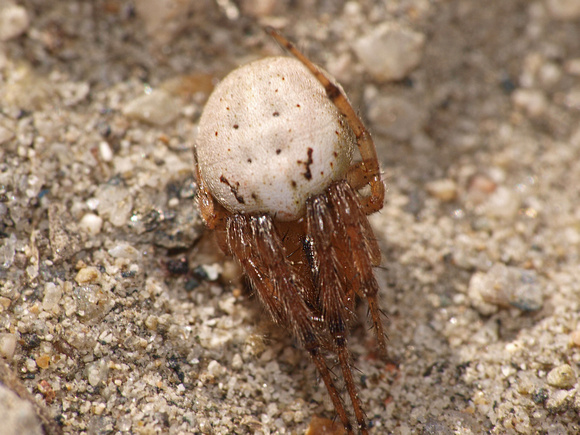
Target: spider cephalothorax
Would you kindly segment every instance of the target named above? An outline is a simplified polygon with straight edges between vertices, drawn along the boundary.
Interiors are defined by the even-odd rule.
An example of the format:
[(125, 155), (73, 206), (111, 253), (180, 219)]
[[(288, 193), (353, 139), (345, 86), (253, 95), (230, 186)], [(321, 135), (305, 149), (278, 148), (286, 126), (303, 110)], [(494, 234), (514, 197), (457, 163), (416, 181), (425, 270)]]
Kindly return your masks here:
[[(374, 143), (340, 87), (333, 82), (328, 74), (312, 63), (275, 30), (268, 28), (268, 32), (299, 60), (283, 57), (267, 58), (241, 67), (231, 73), (216, 87), (201, 116), (196, 147), (196, 159), (199, 190), (198, 203), (207, 226), (216, 231), (220, 248), (237, 259), (261, 301), (275, 322), (288, 327), (310, 355), (324, 382), (340, 419), (349, 434), (353, 429), (324, 357), (324, 350), (337, 355), (359, 429), (365, 435), (368, 431), (361, 403), (356, 391), (347, 344), (348, 328), (354, 317), (356, 296), (367, 299), (381, 353), (385, 353), (386, 348), (377, 296), (378, 288), (372, 268), (380, 263), (380, 251), (366, 216), (382, 208), (384, 195)], [(363, 160), (351, 163), (356, 147)], [(370, 194), (363, 196), (358, 190), (370, 185)]]

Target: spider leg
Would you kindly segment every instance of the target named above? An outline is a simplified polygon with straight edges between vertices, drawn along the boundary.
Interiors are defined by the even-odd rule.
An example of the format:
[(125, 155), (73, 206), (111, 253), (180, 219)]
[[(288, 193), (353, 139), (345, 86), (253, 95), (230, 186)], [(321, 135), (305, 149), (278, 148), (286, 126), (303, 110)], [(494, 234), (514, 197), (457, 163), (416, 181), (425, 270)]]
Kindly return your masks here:
[(301, 296), (301, 289), (311, 284), (305, 281), (287, 260), (283, 243), (275, 228), (271, 217), (266, 215), (250, 216), (235, 214), (227, 219), (227, 241), (229, 248), (241, 265), (251, 282), (260, 299), (276, 323), (290, 326), (294, 335), (303, 345), (310, 355), (324, 382), (339, 417), (349, 435), (354, 434), (353, 430), (340, 395), (333, 381), (332, 377), (322, 353), (323, 343), (322, 331), (318, 324), (320, 316), (309, 308)]
[(378, 299), (379, 288), (372, 267), (380, 262), (380, 250), (362, 206), (356, 194), (350, 185), (344, 181), (332, 184), (328, 190), (329, 202), (333, 205), (332, 209), (336, 214), (333, 219), (341, 224), (342, 230), (339, 234), (337, 242), (339, 247), (342, 239), (348, 242), (346, 254), (339, 257), (342, 261), (343, 269), (348, 272), (350, 280), (358, 295), (367, 299), (381, 355), (386, 356), (386, 341)]
[(375, 146), (370, 134), (356, 113), (342, 89), (336, 84), (332, 82), (329, 78), (319, 67), (314, 64), (288, 40), (272, 27), (268, 26), (264, 30), (271, 36), (283, 47), (304, 64), (324, 87), (329, 98), (345, 118), (355, 135), (362, 160), (356, 170), (358, 178), (371, 186), (371, 195), (360, 200), (366, 214), (371, 214), (381, 209), (383, 205), (385, 188), (380, 178), (380, 170)]
[[(307, 203), (306, 219), (307, 223), (307, 234), (312, 240), (312, 253), (316, 278), (315, 284), (319, 291), (323, 316), (334, 345), (334, 350), (338, 357), (346, 387), (352, 403), (355, 416), (362, 435), (369, 434), (361, 401), (358, 395), (352, 372), (352, 364), (347, 345), (348, 324), (354, 319), (355, 292), (360, 291), (360, 284), (356, 279), (357, 271), (352, 258), (349, 254), (349, 243), (345, 241), (349, 235), (343, 223), (337, 219), (340, 213), (337, 208), (343, 204), (334, 197), (342, 193), (337, 185), (343, 185), (351, 189), (347, 182), (340, 182), (330, 186), (329, 191), (340, 190), (336, 195), (324, 194), (310, 199)], [(366, 255), (369, 265), (371, 260), (367, 249), (362, 252), (354, 252), (360, 255)], [(360, 207), (355, 195), (351, 190), (357, 209), (360, 213)], [(366, 220), (366, 216), (362, 213), (362, 217)]]

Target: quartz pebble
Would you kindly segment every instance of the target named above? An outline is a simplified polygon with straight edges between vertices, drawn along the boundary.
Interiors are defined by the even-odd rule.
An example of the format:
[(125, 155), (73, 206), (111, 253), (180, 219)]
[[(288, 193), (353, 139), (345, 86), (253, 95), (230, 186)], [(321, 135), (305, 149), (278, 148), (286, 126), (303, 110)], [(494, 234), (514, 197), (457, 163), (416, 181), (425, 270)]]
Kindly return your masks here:
[(139, 251), (129, 244), (127, 243), (121, 243), (113, 247), (108, 252), (112, 257), (119, 258), (123, 258), (133, 260), (139, 259), (140, 255)]
[(107, 363), (104, 359), (100, 360), (87, 366), (86, 371), (88, 381), (91, 386), (95, 387), (101, 383), (106, 381), (108, 375), (109, 369)]
[(457, 196), (457, 187), (456, 183), (452, 180), (448, 179), (441, 179), (432, 181), (426, 184), (426, 191), (434, 197), (442, 201), (447, 202), (453, 201)]
[(126, 104), (123, 110), (123, 114), (128, 117), (155, 125), (160, 126), (166, 125), (175, 120), (180, 113), (182, 106), (181, 101), (163, 90), (157, 89), (150, 93), (138, 97)]
[(14, 355), (15, 349), (16, 349), (17, 337), (15, 334), (7, 333), (0, 333), (0, 356), (10, 361)]
[(99, 234), (102, 228), (103, 223), (103, 219), (99, 216), (95, 214), (91, 213), (86, 213), (81, 219), (79, 223), (79, 228), (84, 231), (93, 236)]
[(0, 7), (0, 41), (6, 41), (14, 38), (22, 34), (28, 29), (30, 21), (26, 10), (24, 7), (16, 5), (6, 5), (8, 6)]
[(368, 117), (373, 127), (373, 131), (386, 135), (396, 140), (403, 141), (408, 141), (421, 129), (425, 118), (423, 112), (413, 104), (406, 99), (394, 96), (379, 96), (368, 103)]
[(114, 226), (119, 227), (126, 225), (131, 213), (133, 206), (133, 199), (129, 191), (119, 183), (109, 183), (100, 188), (97, 194), (98, 204), (97, 208), (99, 215), (107, 218)]
[(422, 58), (425, 35), (394, 23), (384, 23), (374, 29), (368, 34), (355, 41), (353, 48), (365, 68), (377, 82), (383, 82), (402, 79), (418, 66)]
[(546, 379), (548, 384), (554, 387), (564, 389), (570, 389), (575, 385), (577, 376), (575, 372), (572, 367), (568, 364), (564, 364), (555, 368), (549, 372)]
[(60, 300), (62, 296), (62, 288), (51, 282), (50, 282), (45, 285), (44, 291), (44, 295), (42, 304), (44, 311), (54, 311), (57, 307)]
[(509, 266), (499, 263), (493, 266), (487, 273), (478, 272), (473, 275), (469, 283), (468, 294), (474, 307), (484, 315), (488, 315), (497, 311), (497, 307), (515, 307), (524, 311), (533, 311), (538, 310), (542, 307), (543, 299), (542, 289), (538, 281), (537, 274), (533, 271)]
[(100, 278), (100, 273), (97, 268), (93, 267), (85, 267), (80, 269), (75, 278), (75, 281), (80, 284), (84, 284), (93, 283), (97, 282)]
[(517, 89), (512, 95), (512, 100), (515, 106), (525, 111), (530, 117), (538, 117), (544, 114), (547, 108), (547, 98), (541, 90), (533, 89)]
[(0, 421), (2, 421), (2, 427), (1, 431), (3, 435), (42, 435), (44, 432), (38, 418), (35, 413), (32, 405), (27, 401), (22, 399), (0, 382)]

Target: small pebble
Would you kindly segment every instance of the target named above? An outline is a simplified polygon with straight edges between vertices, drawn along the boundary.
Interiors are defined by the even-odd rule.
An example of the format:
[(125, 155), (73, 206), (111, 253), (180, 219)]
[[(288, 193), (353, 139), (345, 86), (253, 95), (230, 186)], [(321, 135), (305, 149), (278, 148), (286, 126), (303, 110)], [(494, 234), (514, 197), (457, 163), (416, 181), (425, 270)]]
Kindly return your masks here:
[(549, 372), (546, 379), (548, 384), (554, 387), (562, 389), (569, 389), (573, 387), (576, 383), (576, 374), (572, 367), (568, 364), (564, 364), (555, 368)]
[(214, 377), (218, 377), (219, 376), (226, 371), (224, 369), (216, 360), (212, 360), (208, 365), (207, 370), (210, 375)]
[(99, 144), (99, 153), (101, 157), (101, 159), (105, 162), (111, 162), (113, 159), (114, 154), (108, 142), (102, 140)]
[(231, 367), (234, 369), (238, 370), (242, 368), (243, 366), (243, 360), (240, 354), (238, 353), (236, 353), (232, 359)]
[(133, 198), (128, 190), (119, 184), (108, 184), (101, 186), (97, 193), (98, 204), (97, 209), (100, 216), (108, 218), (108, 219), (114, 226), (119, 227), (126, 225), (131, 213), (133, 206)]
[(107, 251), (112, 257), (117, 258), (123, 258), (133, 260), (139, 259), (141, 256), (138, 250), (134, 248), (134, 247), (127, 243), (120, 243)]
[(425, 41), (425, 35), (394, 23), (385, 23), (376, 27), (368, 34), (362, 37), (355, 42), (353, 47), (356, 54), (365, 68), (373, 77), (376, 81), (381, 82), (399, 80), (405, 77), (415, 68), (419, 65), (423, 55), (423, 48)]
[(17, 341), (17, 337), (15, 334), (7, 333), (0, 333), (0, 357), (2, 357), (9, 361), (13, 358), (16, 347)]
[(96, 267), (84, 267), (78, 272), (75, 278), (75, 281), (80, 284), (84, 284), (95, 283), (100, 279), (100, 273)]
[(109, 370), (107, 362), (103, 359), (87, 366), (86, 371), (88, 381), (91, 386), (95, 387), (101, 383), (107, 380)]
[(481, 314), (488, 315), (494, 313), (498, 307), (515, 307), (523, 311), (537, 311), (543, 306), (543, 293), (537, 275), (534, 271), (513, 267), (509, 267), (501, 263), (493, 265), (487, 273), (478, 272), (473, 275), (469, 283), (468, 294), (472, 304)]
[(175, 98), (165, 91), (157, 89), (152, 91), (150, 94), (140, 96), (125, 105), (123, 109), (123, 114), (128, 117), (134, 119), (149, 123), (154, 125), (161, 126), (168, 124), (177, 118), (180, 113), (182, 104), (179, 99)]
[(403, 141), (408, 141), (422, 128), (425, 118), (424, 113), (413, 104), (406, 99), (394, 96), (380, 96), (369, 102), (368, 115), (369, 120), (373, 126), (373, 130), (379, 133), (384, 134), (396, 140)]
[(42, 368), (40, 369), (45, 369), (49, 367), (50, 361), (50, 356), (45, 354), (40, 356), (35, 360), (38, 367)]
[(2, 427), (1, 431), (2, 435), (42, 435), (44, 432), (31, 403), (19, 397), (4, 385), (0, 382), (0, 419), (2, 422)]
[(579, 347), (580, 347), (580, 330), (575, 330), (577, 331), (573, 331), (570, 335), (570, 346)]
[(62, 288), (51, 282), (46, 283), (44, 290), (44, 295), (42, 303), (43, 309), (46, 311), (52, 311), (59, 306), (58, 304), (62, 296)]
[(495, 191), (488, 196), (484, 209), (487, 216), (490, 217), (511, 220), (515, 218), (520, 209), (521, 203), (521, 199), (516, 192), (500, 185)]
[(76, 313), (86, 321), (90, 321), (104, 317), (115, 305), (115, 301), (110, 292), (103, 290), (99, 285), (83, 285), (74, 288), (73, 293), (77, 303), (77, 308)]
[(81, 219), (79, 223), (79, 228), (84, 231), (93, 236), (99, 234), (102, 228), (103, 223), (103, 219), (99, 216), (95, 214), (91, 213), (86, 213)]
[(208, 281), (213, 281), (217, 280), (219, 276), (222, 271), (222, 267), (220, 264), (214, 263), (215, 264), (207, 265), (203, 265), (201, 266), (207, 277)]
[(545, 113), (548, 103), (546, 96), (541, 90), (535, 89), (516, 89), (512, 95), (512, 101), (515, 106), (523, 110), (531, 117), (539, 117)]
[[(553, 412), (563, 411), (569, 400), (571, 400), (572, 396), (570, 391), (563, 389), (560, 390), (557, 390), (551, 393), (547, 400), (545, 404), (546, 408), (547, 408)], [(567, 433), (562, 431), (557, 430), (550, 433), (558, 434), (562, 434)]]
[(30, 21), (26, 10), (24, 7), (16, 5), (7, 5), (9, 6), (0, 7), (0, 41), (6, 41), (14, 38), (22, 34), (28, 29)]
[(439, 180), (435, 180), (426, 184), (426, 189), (430, 195), (444, 202), (450, 202), (456, 199), (457, 195), (457, 187), (456, 183), (452, 180), (448, 179), (441, 179)]

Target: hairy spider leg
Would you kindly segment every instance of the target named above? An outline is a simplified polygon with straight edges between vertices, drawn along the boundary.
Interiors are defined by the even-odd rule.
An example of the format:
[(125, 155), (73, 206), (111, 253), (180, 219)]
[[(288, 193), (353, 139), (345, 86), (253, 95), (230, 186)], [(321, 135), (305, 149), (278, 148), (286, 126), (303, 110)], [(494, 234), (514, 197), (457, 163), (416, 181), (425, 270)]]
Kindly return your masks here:
[(236, 256), (261, 301), (277, 324), (291, 325), (293, 334), (302, 344), (310, 355), (323, 380), (340, 419), (348, 434), (355, 434), (347, 414), (341, 397), (333, 381), (322, 352), (324, 331), (320, 325), (319, 314), (311, 311), (301, 296), (301, 290), (305, 287), (311, 285), (302, 278), (291, 262), (286, 261), (286, 250), (270, 216), (266, 215), (249, 215), (235, 214), (227, 218), (227, 243), (231, 252)]
[(330, 209), (334, 214), (334, 221), (338, 223), (338, 229), (335, 242), (337, 247), (342, 247), (339, 257), (343, 270), (347, 271), (346, 278), (354, 288), (355, 292), (362, 298), (367, 299), (379, 347), (380, 354), (385, 358), (387, 354), (385, 334), (381, 317), (381, 313), (378, 302), (379, 287), (372, 267), (380, 262), (380, 252), (378, 244), (358, 197), (353, 189), (347, 182), (339, 181), (330, 186), (328, 190), (329, 201), (331, 205)]
[(333, 183), (326, 192), (307, 201), (306, 223), (308, 237), (312, 239), (311, 247), (316, 273), (315, 280), (324, 320), (328, 327), (340, 365), (347, 390), (351, 400), (358, 426), (362, 434), (368, 433), (365, 416), (352, 374), (352, 364), (347, 346), (348, 325), (354, 318), (355, 293), (368, 300), (369, 305), (381, 353), (386, 354), (386, 343), (378, 303), (378, 286), (372, 268), (373, 262), (380, 255), (379, 248), (355, 191), (345, 180)]
[(271, 36), (283, 47), (306, 66), (315, 77), (325, 88), (327, 95), (346, 119), (349, 126), (354, 133), (357, 141), (358, 148), (363, 161), (353, 165), (349, 171), (348, 176), (349, 180), (357, 190), (366, 184), (370, 184), (371, 190), (370, 196), (361, 199), (361, 204), (366, 214), (371, 214), (381, 209), (383, 205), (385, 188), (381, 180), (377, 152), (373, 141), (369, 132), (351, 105), (341, 88), (330, 80), (319, 67), (314, 64), (288, 40), (272, 27), (268, 26), (264, 30)]

